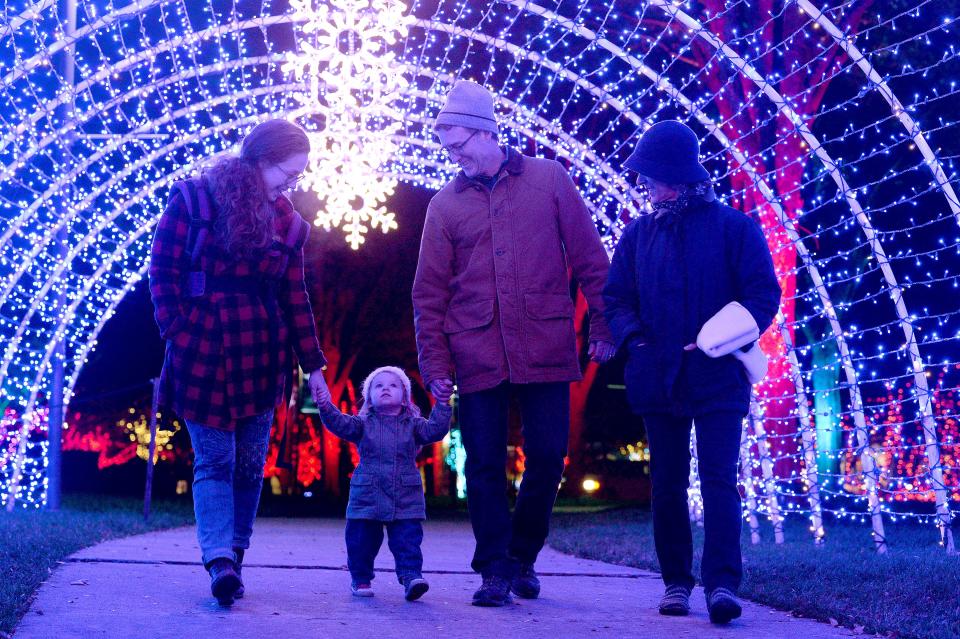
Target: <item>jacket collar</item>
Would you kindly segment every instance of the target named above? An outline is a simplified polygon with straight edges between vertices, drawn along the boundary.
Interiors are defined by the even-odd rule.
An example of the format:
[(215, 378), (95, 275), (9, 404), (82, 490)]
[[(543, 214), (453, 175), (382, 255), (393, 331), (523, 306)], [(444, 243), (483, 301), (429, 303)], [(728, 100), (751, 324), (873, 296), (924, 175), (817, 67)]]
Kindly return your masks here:
[[(523, 172), (524, 164), (524, 156), (513, 148), (508, 146), (503, 148), (506, 155), (506, 159), (500, 174), (504, 171), (511, 175), (518, 175)], [(455, 176), (454, 183), (456, 192), (459, 193), (470, 187), (478, 188), (482, 188), (481, 184), (477, 179), (467, 177), (462, 170)]]
[(375, 407), (371, 406), (367, 415), (370, 417), (374, 417), (382, 421), (394, 419), (398, 421), (402, 421), (406, 420), (412, 416), (410, 411), (406, 409), (402, 410), (398, 415), (389, 415), (377, 411)]

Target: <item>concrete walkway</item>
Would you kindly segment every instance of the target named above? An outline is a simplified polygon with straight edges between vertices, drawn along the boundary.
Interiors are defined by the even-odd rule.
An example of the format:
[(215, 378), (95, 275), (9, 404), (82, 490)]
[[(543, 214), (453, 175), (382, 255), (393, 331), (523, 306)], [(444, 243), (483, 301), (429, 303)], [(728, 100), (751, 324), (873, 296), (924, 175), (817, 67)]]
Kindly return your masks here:
[(686, 618), (662, 618), (655, 609), (663, 588), (657, 575), (644, 571), (575, 558), (545, 548), (538, 563), (543, 589), (540, 600), (516, 600), (513, 605), (499, 609), (484, 609), (468, 605), (479, 578), (468, 569), (474, 541), (467, 523), (427, 522), (424, 543), (425, 575), (432, 587), (420, 602), (406, 603), (392, 572), (392, 558), (385, 543), (377, 562), (376, 597), (366, 600), (350, 596), (342, 521), (260, 519), (243, 569), (248, 594), (230, 609), (221, 609), (209, 594), (208, 579), (200, 564), (194, 529), (185, 528), (110, 541), (72, 555), (40, 589), (34, 603), (13, 635), (18, 639), (60, 638), (151, 638), (204, 639), (208, 637), (269, 639), (363, 637), (422, 639), (447, 636), (460, 639), (518, 637), (576, 637), (631, 636), (683, 638), (744, 637), (821, 639), (852, 636), (848, 631), (747, 603), (743, 618), (725, 628), (709, 624), (701, 590), (694, 593), (692, 615)]

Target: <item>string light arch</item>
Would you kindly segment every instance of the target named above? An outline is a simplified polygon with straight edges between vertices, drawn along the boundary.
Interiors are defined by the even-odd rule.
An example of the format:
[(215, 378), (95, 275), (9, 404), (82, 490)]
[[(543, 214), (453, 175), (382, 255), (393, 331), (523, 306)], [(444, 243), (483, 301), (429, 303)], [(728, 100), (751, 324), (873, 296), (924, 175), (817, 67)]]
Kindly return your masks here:
[[(429, 132), (431, 119), (453, 79), (470, 76), (497, 92), (505, 139), (531, 152), (564, 159), (583, 193), (610, 251), (628, 220), (642, 212), (643, 202), (617, 169), (644, 128), (666, 113), (686, 120), (705, 138), (704, 159), (727, 198), (761, 202), (745, 212), (760, 215), (773, 245), (779, 232), (796, 255), (795, 263), (779, 264), (781, 278), (808, 278), (762, 343), (775, 360), (779, 384), (759, 388), (744, 440), (744, 484), (757, 510), (777, 521), (787, 512), (806, 512), (818, 539), (822, 539), (822, 513), (871, 518), (875, 544), (884, 549), (883, 519), (911, 514), (892, 509), (892, 497), (933, 502), (935, 513), (918, 508), (914, 515), (936, 522), (948, 548), (951, 505), (958, 502), (954, 409), (934, 406), (936, 397), (956, 391), (952, 385), (931, 388), (928, 379), (955, 370), (956, 309), (933, 313), (909, 308), (903, 294), (920, 286), (956, 295), (956, 237), (889, 255), (884, 247), (908, 230), (890, 226), (885, 211), (923, 203), (933, 211), (915, 226), (943, 228), (945, 220), (960, 221), (951, 153), (940, 156), (930, 137), (942, 137), (953, 121), (924, 130), (910, 111), (954, 97), (954, 87), (904, 103), (893, 88), (915, 70), (881, 71), (858, 38), (877, 38), (890, 50), (930, 36), (924, 32), (890, 35), (897, 21), (920, 20), (928, 2), (875, 20), (859, 32), (837, 26), (858, 4), (845, 1), (821, 10), (806, 0), (788, 1), (731, 35), (719, 25), (740, 15), (741, 3), (688, 5), (657, 0), (642, 3), (502, 2), (419, 2), (408, 8), (415, 17), (404, 40), (391, 47), (411, 85), (391, 106), (401, 124), (395, 157), (378, 169), (385, 175), (435, 190), (453, 174)], [(66, 400), (105, 320), (145, 272), (149, 238), (170, 183), (230, 148), (257, 120), (270, 115), (294, 118), (315, 129), (317, 109), (289, 98), (304, 87), (281, 68), (303, 53), (303, 23), (278, 3), (222, 11), (195, 2), (79, 2), (80, 26), (67, 38), (53, 3), (6, 7), (0, 89), (0, 328), (6, 342), (0, 367), (0, 390), (8, 406), (0, 436), (0, 498), (28, 505), (43, 503), (45, 426), (39, 416), (49, 399), (49, 368), (61, 338), (68, 346)], [(786, 56), (792, 38), (817, 38), (824, 52), (839, 48), (849, 59), (831, 72), (862, 92), (812, 115), (799, 108), (807, 93), (786, 96), (777, 89), (784, 76), (768, 76), (755, 65), (758, 43), (773, 46), (773, 55)], [(898, 477), (879, 461), (895, 447), (876, 443), (882, 428), (872, 421), (861, 389), (881, 383), (891, 386), (912, 379), (916, 416), (898, 424), (918, 423), (920, 436), (906, 449), (922, 449), (927, 469)], [(775, 147), (755, 145), (751, 136), (782, 119), (790, 125), (780, 133), (801, 138), (806, 152), (791, 161), (822, 165), (804, 172), (794, 192), (782, 191), (768, 161)], [(832, 449), (820, 441), (808, 400), (819, 393), (845, 396), (836, 429), (846, 418), (849, 441)], [(838, 282), (869, 279), (891, 302), (894, 317), (863, 320), (853, 307), (877, 302), (877, 291), (853, 299), (833, 300)], [(859, 200), (913, 171), (925, 171), (929, 185), (902, 197), (866, 207)], [(743, 81), (744, 109), (757, 109), (754, 130), (743, 130), (717, 106), (733, 82)], [(830, 341), (845, 381), (818, 389), (811, 353)], [(765, 28), (790, 10), (808, 16), (799, 29), (783, 42), (764, 42)], [(809, 122), (848, 112), (855, 114), (843, 135), (816, 134)], [(948, 262), (941, 275), (917, 278), (905, 264), (909, 261)], [(870, 163), (879, 155), (895, 154), (908, 168), (879, 175)], [(58, 73), (63, 53), (74, 50), (80, 81), (68, 82)], [(907, 363), (902, 372), (857, 348), (869, 343)], [(890, 115), (864, 119), (862, 101), (875, 94), (884, 100)], [(851, 274), (831, 267), (866, 249), (871, 263)], [(812, 246), (832, 235), (848, 238), (850, 246), (831, 255)], [(705, 65), (682, 71), (699, 42), (713, 48)], [(730, 77), (715, 94), (704, 91), (704, 75), (722, 70)], [(823, 454), (853, 466), (818, 473), (814, 460)], [(845, 137), (873, 129), (872, 148), (848, 146)], [(865, 508), (829, 505), (851, 492), (867, 499)], [(924, 341), (916, 338), (916, 325), (935, 326), (946, 333)], [(957, 56), (951, 46), (930, 69), (954, 68)], [(832, 180), (834, 196), (805, 201), (801, 191), (822, 190)], [(815, 339), (798, 339), (797, 332), (822, 323), (827, 328)], [(799, 222), (822, 216), (822, 227), (811, 233)], [(949, 34), (955, 17), (946, 15), (936, 28)], [(804, 211), (791, 210), (785, 203), (799, 195)], [(860, 484), (850, 491), (839, 487), (856, 475)], [(813, 62), (802, 59), (792, 73), (803, 73)], [(746, 186), (733, 185), (737, 171), (747, 175)], [(774, 462), (794, 466), (778, 475)], [(782, 404), (786, 413), (768, 415), (769, 409)], [(833, 151), (857, 156), (844, 162)], [(352, 6), (378, 3), (338, 0)]]

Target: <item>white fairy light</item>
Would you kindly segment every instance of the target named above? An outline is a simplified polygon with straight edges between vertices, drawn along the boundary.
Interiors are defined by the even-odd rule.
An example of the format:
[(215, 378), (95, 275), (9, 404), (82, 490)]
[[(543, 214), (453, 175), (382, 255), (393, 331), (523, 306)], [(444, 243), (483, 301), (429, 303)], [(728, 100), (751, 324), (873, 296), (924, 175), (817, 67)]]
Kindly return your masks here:
[[(536, 3), (527, 0), (404, 2), (384, 0), (291, 1), (289, 11), (265, 3), (255, 15), (238, 2), (226, 9), (182, 0), (140, 1), (120, 7), (97, 0), (79, 0), (76, 87), (61, 82), (58, 57), (69, 48), (54, 3), (0, 19), (0, 114), (0, 465), (0, 502), (14, 489), (19, 505), (40, 505), (44, 499), (50, 368), (57, 339), (66, 341), (67, 398), (103, 324), (145, 271), (150, 235), (171, 182), (229, 149), (260, 119), (279, 116), (302, 121), (314, 148), (304, 186), (322, 201), (316, 224), (343, 234), (355, 249), (371, 231), (387, 232), (399, 222), (386, 206), (399, 181), (435, 190), (456, 170), (440, 152), (431, 132), (432, 119), (456, 78), (472, 78), (494, 90), (504, 141), (530, 153), (564, 160), (611, 252), (627, 222), (646, 206), (618, 169), (644, 127), (665, 116), (687, 120), (704, 140), (704, 159), (729, 203), (761, 219), (785, 290), (781, 323), (763, 338), (772, 360), (770, 380), (756, 389), (760, 420), (744, 434), (743, 478), (749, 520), (809, 515), (814, 540), (828, 539), (831, 516), (871, 523), (908, 517), (944, 526), (960, 499), (960, 430), (957, 420), (960, 329), (956, 179), (956, 113), (944, 107), (959, 91), (947, 74), (960, 57), (950, 38), (957, 20), (936, 15), (919, 0), (915, 11), (893, 14), (876, 3), (870, 23), (833, 24), (857, 6), (824, 15), (812, 10), (787, 16), (744, 15), (743, 4), (704, 0), (704, 15), (673, 1)], [(926, 61), (910, 52), (932, 36), (944, 45)], [(65, 254), (55, 249), (59, 234), (67, 236)], [(833, 101), (821, 103), (829, 81)]]
[(396, 216), (383, 206), (399, 182), (381, 170), (396, 154), (397, 146), (391, 138), (402, 129), (395, 104), (409, 84), (402, 65), (397, 62), (391, 47), (404, 38), (414, 19), (399, 0), (340, 0), (313, 8), (311, 0), (293, 0), (290, 7), (302, 33), (301, 52), (289, 58), (282, 68), (309, 87), (297, 96), (307, 108), (314, 107), (323, 120), (320, 130), (311, 132), (311, 156), (302, 186), (316, 194), (322, 203), (314, 223), (326, 229), (341, 227), (353, 250), (359, 248), (369, 227), (384, 232), (397, 228)]

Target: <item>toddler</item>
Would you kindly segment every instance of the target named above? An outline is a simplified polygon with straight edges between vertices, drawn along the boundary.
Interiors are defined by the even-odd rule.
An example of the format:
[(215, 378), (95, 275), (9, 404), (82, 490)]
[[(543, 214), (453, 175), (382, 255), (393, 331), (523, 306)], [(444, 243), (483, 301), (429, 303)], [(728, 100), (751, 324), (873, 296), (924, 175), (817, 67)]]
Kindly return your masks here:
[(422, 445), (441, 440), (449, 429), (453, 409), (448, 404), (438, 402), (425, 420), (411, 398), (411, 381), (399, 367), (386, 366), (374, 370), (363, 382), (361, 408), (357, 416), (344, 415), (330, 401), (329, 391), (324, 388), (316, 399), (323, 423), (334, 435), (358, 445), (360, 460), (351, 480), (345, 533), (352, 594), (363, 597), (373, 596), (374, 561), (382, 544), (385, 527), (389, 547), (395, 558), (397, 578), (404, 588), (406, 600), (413, 601), (421, 597), (430, 587), (422, 575), (422, 522), (425, 518), (425, 503), (421, 477), (414, 461)]

